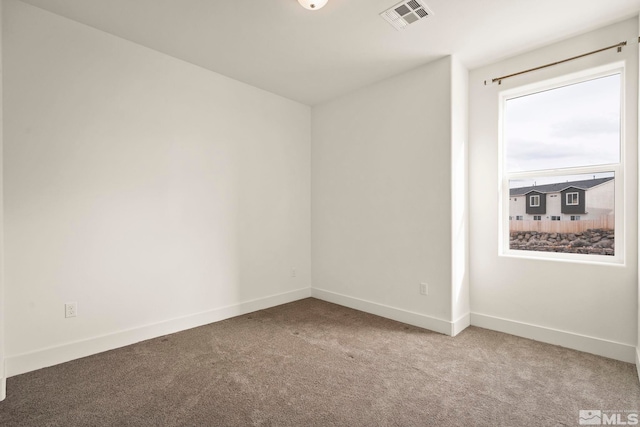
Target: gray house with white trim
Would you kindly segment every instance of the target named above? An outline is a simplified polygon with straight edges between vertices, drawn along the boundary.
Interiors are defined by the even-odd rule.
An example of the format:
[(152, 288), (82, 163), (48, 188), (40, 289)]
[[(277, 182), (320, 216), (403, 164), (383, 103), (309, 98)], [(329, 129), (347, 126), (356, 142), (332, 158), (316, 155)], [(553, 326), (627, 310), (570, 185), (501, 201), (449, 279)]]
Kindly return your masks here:
[(614, 177), (593, 179), (515, 188), (510, 189), (509, 206), (509, 220), (558, 221), (594, 220), (606, 216), (613, 215), (615, 195), (614, 186)]

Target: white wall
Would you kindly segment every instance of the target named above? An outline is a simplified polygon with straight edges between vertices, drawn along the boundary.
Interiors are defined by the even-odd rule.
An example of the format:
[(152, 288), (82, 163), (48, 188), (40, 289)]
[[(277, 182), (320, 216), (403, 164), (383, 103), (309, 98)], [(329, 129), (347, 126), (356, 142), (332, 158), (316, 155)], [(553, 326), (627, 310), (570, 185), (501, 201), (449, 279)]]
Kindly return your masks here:
[[(330, 102), (314, 107), (312, 113), (312, 237), (313, 296), (446, 333), (452, 333), (452, 150), (452, 127), (459, 128), (459, 124), (452, 125), (452, 58), (448, 57), (417, 69), (380, 82)], [(465, 82), (466, 72), (458, 65), (456, 82)], [(428, 296), (419, 295), (420, 282), (429, 284)], [(458, 119), (465, 114), (464, 108), (455, 114)], [(459, 132), (457, 141), (464, 141), (464, 134)], [(466, 91), (462, 90), (458, 97), (464, 97)], [(460, 276), (462, 287), (466, 279)]]
[(451, 319), (454, 324), (453, 336), (457, 334), (470, 324), (470, 304), (469, 295), (470, 291), (469, 272), (469, 227), (468, 158), (468, 95), (469, 75), (468, 71), (455, 57), (451, 57), (451, 105), (452, 109), (451, 124), (451, 176), (452, 222), (451, 226), (452, 258), (452, 273), (451, 296), (452, 312)]
[[(6, 337), (7, 375), (12, 375), (166, 333), (310, 295), (310, 108), (13, 0), (6, 0), (4, 20), (5, 148)], [(65, 320), (63, 305), (70, 300), (78, 303), (78, 317)]]
[[(637, 235), (637, 135), (638, 51), (636, 47), (638, 32), (638, 19), (633, 19), (614, 25), (470, 72), (470, 145), (471, 277), (472, 324), (482, 326), (632, 362), (637, 339)], [(624, 129), (626, 157), (625, 168), (625, 244), (626, 262), (624, 266), (556, 262), (498, 256), (498, 92), (503, 90), (620, 60), (626, 60), (626, 125)], [(503, 81), (502, 85), (490, 84), (491, 78), (523, 70), (614, 44), (627, 39), (630, 43), (620, 54), (613, 50)], [(617, 184), (623, 183), (616, 177)]]
[[(3, 135), (3, 117), (2, 102), (0, 102), (0, 401), (5, 399), (6, 395), (6, 386), (5, 363), (4, 355), (5, 355), (5, 314), (4, 291), (4, 242), (3, 238), (4, 232), (4, 221), (3, 217), (4, 213), (3, 204)], [(2, 36), (3, 2), (0, 0), (0, 99), (3, 99), (3, 86), (2, 45), (3, 47)]]
[(585, 215), (581, 215), (581, 220), (595, 219), (614, 214), (615, 210), (615, 196), (614, 181), (610, 181), (592, 188), (585, 192), (585, 203), (587, 214)]
[[(640, 282), (637, 282), (637, 310), (638, 308), (637, 315), (637, 322), (638, 320), (637, 329), (638, 334), (637, 336), (636, 359), (636, 363), (637, 373), (640, 380)], [(638, 121), (640, 123), (640, 112), (639, 110)], [(638, 144), (640, 145), (640, 131), (639, 134)], [(640, 88), (639, 86), (638, 95), (640, 99)], [(640, 54), (639, 55), (639, 68), (640, 66)], [(638, 46), (639, 52), (640, 52), (640, 43)], [(639, 17), (639, 28), (640, 26), (640, 15)]]

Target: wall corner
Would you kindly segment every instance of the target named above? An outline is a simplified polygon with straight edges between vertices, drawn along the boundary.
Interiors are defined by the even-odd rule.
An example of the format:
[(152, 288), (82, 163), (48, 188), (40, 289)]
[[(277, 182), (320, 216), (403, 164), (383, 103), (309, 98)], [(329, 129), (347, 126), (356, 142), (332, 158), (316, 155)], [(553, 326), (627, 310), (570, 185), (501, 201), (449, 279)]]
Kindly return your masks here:
[(452, 332), (453, 337), (469, 326), (470, 301), (469, 262), (469, 228), (468, 141), (468, 71), (456, 57), (450, 58), (451, 71), (451, 198), (451, 319), (454, 326)]

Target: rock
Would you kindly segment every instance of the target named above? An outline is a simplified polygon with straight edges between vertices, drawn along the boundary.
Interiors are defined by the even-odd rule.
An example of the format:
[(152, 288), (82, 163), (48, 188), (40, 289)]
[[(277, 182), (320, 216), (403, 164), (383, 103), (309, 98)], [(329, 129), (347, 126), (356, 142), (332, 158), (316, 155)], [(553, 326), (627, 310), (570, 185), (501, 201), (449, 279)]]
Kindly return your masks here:
[(590, 244), (584, 240), (580, 239), (573, 240), (570, 244), (571, 247), (582, 247), (587, 246)]
[(523, 250), (543, 252), (572, 253), (581, 254), (614, 255), (615, 241), (614, 233), (610, 230), (597, 230), (593, 229), (580, 233), (550, 233), (531, 231), (514, 231), (509, 233), (509, 248), (516, 250)]
[(613, 241), (612, 241), (608, 239), (603, 239), (593, 245), (595, 249), (596, 248), (612, 248), (613, 246)]

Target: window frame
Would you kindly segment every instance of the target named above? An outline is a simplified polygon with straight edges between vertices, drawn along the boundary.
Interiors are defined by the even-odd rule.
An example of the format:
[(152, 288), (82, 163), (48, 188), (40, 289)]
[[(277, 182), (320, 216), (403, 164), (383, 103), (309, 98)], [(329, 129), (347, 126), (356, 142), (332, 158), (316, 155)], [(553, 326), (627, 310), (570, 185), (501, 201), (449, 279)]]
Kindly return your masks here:
[[(567, 192), (565, 195), (565, 204), (568, 206), (577, 206), (580, 204), (579, 197), (579, 192)], [(575, 194), (575, 203), (569, 201), (569, 196), (574, 196)]]
[[(530, 195), (529, 198), (529, 206), (532, 207), (540, 207), (540, 195)], [(535, 197), (537, 199), (537, 203), (535, 204), (534, 205), (533, 201)]]
[[(626, 72), (624, 61), (617, 61), (608, 64), (531, 83), (498, 92), (498, 127), (498, 173), (499, 177), (498, 228), (499, 237), (498, 256), (505, 257), (537, 259), (541, 260), (597, 264), (610, 264), (625, 265), (625, 202), (624, 198), (626, 153)], [(620, 155), (617, 163), (521, 172), (506, 172), (505, 110), (507, 101), (516, 98), (609, 76), (620, 74), (620, 134), (619, 149)], [(509, 217), (509, 179), (600, 173), (601, 172), (613, 172), (615, 181), (614, 198), (614, 221), (616, 246), (615, 255), (579, 254), (556, 252), (543, 252), (511, 249), (509, 221), (504, 220)]]

